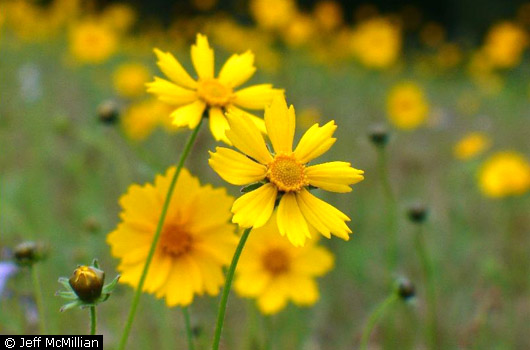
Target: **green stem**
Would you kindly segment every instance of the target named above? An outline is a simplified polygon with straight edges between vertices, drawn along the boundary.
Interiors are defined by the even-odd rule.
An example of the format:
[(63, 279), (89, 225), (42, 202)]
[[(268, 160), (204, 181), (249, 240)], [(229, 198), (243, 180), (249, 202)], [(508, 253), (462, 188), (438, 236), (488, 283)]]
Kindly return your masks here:
[(361, 338), (360, 349), (365, 350), (368, 348), (368, 344), (370, 339), (370, 336), (375, 326), (386, 310), (392, 304), (398, 299), (398, 295), (396, 293), (392, 293), (392, 294), (379, 304), (375, 310), (370, 314), (369, 318), (365, 327)]
[(184, 318), (186, 331), (188, 344), (188, 350), (194, 350), (193, 332), (191, 326), (189, 311), (187, 307), (183, 307), (182, 310)]
[(389, 273), (391, 274), (396, 267), (398, 259), (398, 248), (397, 225), (397, 202), (389, 179), (387, 154), (385, 148), (378, 148), (378, 171), (381, 184), (385, 197), (385, 201), (387, 224), (387, 228), (388, 242), (387, 247), (388, 251), (387, 256)]
[(96, 308), (95, 306), (91, 306), (90, 309), (90, 319), (91, 323), (90, 330), (90, 335), (95, 335), (96, 333), (97, 322), (96, 315)]
[(180, 158), (174, 175), (171, 181), (162, 209), (156, 230), (144, 266), (138, 285), (135, 292), (126, 324), (120, 341), (119, 350), (125, 349), (127, 341), (137, 309), (149, 268), (151, 262), (153, 258), (162, 230), (167, 213), (172, 197), (173, 192), (180, 173), (193, 145), (199, 130), (202, 124), (203, 119), (201, 117), (201, 120), (188, 139), (183, 152)]
[(226, 311), (226, 307), (231, 286), (235, 271), (241, 254), (252, 228), (246, 228), (241, 237), (233, 257), (231, 264), (227, 273), (225, 285), (223, 289), (220, 303), (219, 307), (217, 320), (213, 343), (212, 348), (214, 350), (218, 350)]
[(44, 335), (47, 334), (46, 324), (45, 317), (45, 311), (40, 282), (36, 266), (31, 266), (31, 271), (33, 282), (34, 291), (34, 295), (37, 307), (38, 312), (39, 326), (40, 330), (40, 334)]
[(430, 347), (432, 349), (439, 349), (437, 315), (436, 292), (432, 263), (429, 257), (426, 246), (422, 226), (423, 225), (419, 224), (417, 233), (415, 239), (416, 250), (420, 260), (425, 285), (426, 285), (428, 321), (427, 325)]

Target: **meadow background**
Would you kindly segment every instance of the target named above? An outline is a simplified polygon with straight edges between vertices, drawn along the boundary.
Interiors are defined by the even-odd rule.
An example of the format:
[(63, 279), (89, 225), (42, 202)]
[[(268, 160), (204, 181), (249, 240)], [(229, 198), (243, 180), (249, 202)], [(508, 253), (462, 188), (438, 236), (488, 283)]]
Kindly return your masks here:
[[(495, 199), (480, 191), (478, 180), (482, 164), (496, 151), (513, 150), (528, 158), (530, 151), (530, 69), (524, 41), (518, 61), (508, 68), (485, 64), (482, 54), (489, 29), (502, 20), (512, 21), (528, 33), (530, 5), (513, 4), (506, 18), (496, 18), (484, 29), (454, 34), (450, 23), (434, 23), (420, 7), (400, 6), (393, 11), (381, 12), (376, 5), (357, 5), (353, 15), (337, 2), (325, 1), (332, 10), (320, 10), (317, 3), (295, 10), (309, 17), (311, 30), (306, 36), (266, 24), (251, 10), (242, 17), (240, 9), (250, 5), (237, 5), (237, 16), (232, 16), (232, 7), (210, 1), (196, 1), (179, 6), (190, 11), (173, 13), (169, 25), (128, 4), (99, 5), (57, 0), (43, 4), (26, 1), (0, 1), (0, 261), (10, 261), (15, 245), (32, 239), (47, 246), (47, 258), (37, 264), (44, 296), (48, 329), (51, 334), (86, 334), (89, 313), (85, 310), (58, 311), (65, 301), (53, 295), (60, 287), (57, 277), (70, 276), (75, 267), (97, 258), (109, 281), (115, 276), (117, 263), (104, 239), (119, 223), (119, 198), (132, 183), (146, 183), (175, 163), (183, 148), (188, 129), (172, 130), (163, 119), (169, 114), (149, 105), (138, 111), (135, 107), (154, 98), (143, 92), (120, 91), (116, 70), (130, 62), (144, 66), (150, 80), (159, 73), (152, 47), (172, 52), (190, 72), (189, 47), (198, 31), (208, 35), (216, 51), (216, 72), (229, 54), (253, 50), (258, 71), (249, 83), (271, 83), (286, 90), (287, 101), (297, 110), (297, 137), (315, 122), (337, 121), (336, 144), (321, 160), (344, 160), (365, 171), (365, 179), (347, 196), (323, 192), (317, 194), (350, 216), (353, 235), (348, 243), (336, 238), (321, 241), (337, 256), (334, 269), (319, 281), (321, 299), (314, 307), (299, 309), (292, 305), (272, 317), (261, 316), (252, 302), (231, 294), (223, 336), (224, 349), (356, 349), (368, 315), (391, 292), (394, 279), (408, 278), (416, 285), (417, 295), (412, 302), (395, 304), (372, 334), (372, 349), (425, 349), (425, 283), (413, 242), (418, 227), (407, 218), (408, 207), (421, 202), (429, 212), (422, 229), (435, 270), (440, 340), (444, 349), (529, 349), (530, 320), (530, 199), (527, 193)], [(144, 294), (127, 349), (180, 349), (186, 346), (182, 314), (178, 308), (168, 309), (163, 300)], [(0, 296), (0, 333), (5, 334), (37, 334), (38, 321), (30, 275), (21, 267), (7, 282)], [(357, 24), (372, 17), (390, 18), (399, 30), (397, 57), (383, 67), (371, 67), (348, 49)], [(403, 81), (412, 81), (422, 89), (429, 107), (425, 119), (415, 130), (401, 130), (391, 120), (385, 103), (392, 88)], [(133, 294), (131, 287), (120, 285), (110, 299), (98, 307), (99, 329), (109, 350), (116, 346)], [(73, 52), (73, 31), (87, 20), (95, 20), (116, 39), (103, 59), (95, 60)], [(198, 349), (208, 348), (212, 338), (217, 298), (199, 297), (190, 308)], [(208, 152), (217, 145), (204, 127), (186, 165), (204, 183), (226, 186), (207, 164)], [(385, 126), (389, 136), (386, 152), (389, 181), (398, 202), (395, 213), (389, 212), (378, 169), (379, 152), (368, 137), (374, 125)], [(455, 156), (454, 145), (471, 131), (485, 134), (491, 145), (465, 160)], [(400, 261), (394, 271), (387, 270), (389, 217), (396, 214)], [(116, 122), (102, 122), (98, 106), (112, 100), (120, 114)], [(290, 17), (275, 7), (274, 17)], [(229, 193), (239, 196), (236, 186), (227, 186)], [(144, 86), (125, 79), (124, 86)], [(97, 43), (86, 50), (98, 51)]]

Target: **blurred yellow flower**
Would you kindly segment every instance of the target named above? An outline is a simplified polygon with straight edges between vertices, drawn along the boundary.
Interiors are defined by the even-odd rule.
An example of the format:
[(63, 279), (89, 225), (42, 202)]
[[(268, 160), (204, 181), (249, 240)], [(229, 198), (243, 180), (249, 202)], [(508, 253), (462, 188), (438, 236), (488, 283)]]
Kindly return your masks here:
[(445, 43), (440, 45), (436, 57), (436, 62), (439, 67), (446, 68), (452, 68), (459, 64), (462, 60), (462, 51), (459, 45), (454, 43)]
[(310, 16), (299, 14), (292, 19), (283, 32), (285, 42), (289, 45), (294, 47), (298, 47), (308, 43), (315, 31), (315, 26)]
[(462, 160), (466, 160), (474, 157), (482, 153), (491, 146), (491, 140), (486, 134), (479, 132), (472, 132), (467, 135), (460, 140), (455, 146), (453, 150), (454, 156), (458, 159)]
[(309, 107), (301, 110), (298, 114), (298, 124), (304, 129), (310, 128), (313, 124), (319, 123), (321, 118), (321, 114), (318, 108), (314, 107)]
[(101, 16), (101, 21), (111, 28), (121, 33), (128, 31), (132, 27), (136, 20), (137, 15), (134, 9), (130, 5), (123, 3), (110, 4), (110, 5), (106, 7)]
[(128, 138), (137, 141), (143, 140), (149, 136), (157, 126), (162, 125), (167, 131), (175, 131), (177, 128), (169, 122), (167, 115), (171, 112), (171, 107), (155, 99), (148, 100), (137, 102), (128, 107), (124, 113), (122, 120), (122, 127)]
[(375, 17), (362, 22), (355, 27), (352, 36), (352, 40), (351, 44), (353, 53), (361, 63), (370, 68), (385, 68), (395, 63), (399, 56), (401, 48), (401, 31), (399, 27), (389, 20), (381, 17)]
[(430, 47), (437, 47), (444, 42), (446, 33), (444, 28), (439, 24), (435, 22), (427, 22), (422, 28), (420, 32), (420, 38), (422, 43)]
[(343, 14), (342, 9), (339, 3), (335, 1), (331, 0), (320, 0), (315, 6), (313, 12), (316, 23), (323, 29), (326, 31), (330, 31), (335, 29), (342, 25), (343, 21)]
[(244, 114), (229, 112), (227, 116), (230, 128), (226, 133), (232, 144), (242, 152), (218, 146), (215, 152), (210, 152), (209, 165), (226, 181), (235, 185), (246, 185), (259, 182), (260, 187), (243, 195), (235, 201), (232, 207), (233, 216), (232, 221), (245, 228), (257, 228), (267, 224), (272, 214), (277, 200), (279, 200), (277, 215), (278, 228), (280, 233), (287, 236), (293, 245), (302, 247), (311, 236), (308, 224), (328, 238), (333, 234), (345, 240), (349, 239), (350, 230), (345, 222), (350, 220), (347, 216), (332, 206), (309, 193), (309, 185), (329, 191), (342, 193), (351, 192), (351, 185), (363, 180), (363, 171), (351, 167), (350, 163), (337, 161), (308, 166), (307, 163), (329, 150), (336, 140), (332, 136), (337, 126), (331, 121), (321, 127), (317, 123), (304, 133), (294, 152), (292, 148), (295, 130), (295, 114), (293, 106), (288, 108), (284, 97), (278, 95), (265, 110), (265, 122), (268, 135), (274, 149), (274, 154), (269, 151), (259, 130), (253, 122)]
[(254, 60), (254, 55), (249, 51), (242, 54), (234, 54), (224, 64), (217, 78), (214, 77), (214, 51), (210, 48), (207, 37), (198, 33), (196, 44), (192, 46), (191, 51), (192, 62), (198, 75), (198, 80), (194, 80), (184, 69), (172, 54), (155, 49), (158, 60), (158, 65), (162, 71), (171, 81), (155, 77), (155, 81), (148, 84), (148, 92), (155, 94), (162, 101), (179, 107), (171, 115), (174, 124), (179, 127), (187, 126), (191, 129), (195, 128), (203, 116), (204, 111), (208, 109), (210, 130), (215, 139), (230, 143), (224, 134), (229, 126), (224, 114), (229, 109), (246, 114), (263, 132), (265, 129), (263, 120), (240, 109), (239, 107), (251, 109), (262, 109), (269, 104), (275, 95), (283, 94), (283, 90), (273, 88), (271, 84), (254, 85), (234, 92), (234, 89), (247, 81), (255, 73)]
[(85, 20), (74, 24), (70, 31), (69, 44), (70, 48), (70, 52), (77, 61), (83, 63), (97, 64), (102, 63), (108, 59), (116, 51), (118, 44), (118, 36), (113, 30), (103, 23), (92, 20)]
[[(237, 237), (234, 233), (234, 227), (229, 223), (230, 209), (233, 199), (223, 188), (214, 189), (211, 185), (201, 186), (197, 178), (193, 176), (184, 168), (178, 179), (173, 196), (157, 247), (143, 289), (146, 292), (155, 294), (157, 298), (164, 298), (168, 306), (186, 306), (192, 303), (194, 296), (206, 293), (213, 296), (217, 295), (224, 282), (222, 267), (229, 264), (237, 242)], [(171, 179), (175, 171), (175, 167), (170, 167), (165, 175), (156, 176), (154, 184), (132, 185), (120, 199), (122, 221), (115, 230), (106, 237), (113, 256), (120, 259), (118, 270), (121, 274), (120, 282), (137, 287), (158, 221)]]
[(120, 96), (125, 97), (132, 98), (140, 96), (145, 93), (145, 85), (150, 78), (150, 73), (148, 69), (145, 65), (138, 63), (124, 63), (115, 70), (113, 74), (113, 82), (114, 88)]
[(296, 2), (293, 0), (250, 0), (250, 12), (253, 17), (259, 26), (268, 29), (280, 29), (285, 27), (296, 14), (297, 12)]
[(522, 58), (523, 51), (528, 46), (528, 37), (526, 31), (517, 24), (506, 21), (495, 25), (490, 30), (486, 38), (484, 46), (484, 51), (490, 60), (493, 66), (501, 68), (508, 68), (513, 67), (519, 64)]
[(520, 153), (512, 151), (504, 151), (502, 152), (497, 152), (484, 162), (479, 171), (479, 186), (484, 195), (496, 198), (514, 195), (521, 195), (528, 191), (530, 187), (530, 164), (526, 158)]
[(316, 236), (303, 247), (295, 247), (279, 234), (275, 213), (266, 225), (252, 231), (241, 257), (237, 270), (234, 287), (236, 292), (243, 297), (256, 298), (260, 311), (265, 314), (274, 314), (284, 308), (289, 300), (300, 306), (311, 306), (319, 300), (319, 291), (315, 278), (325, 275), (334, 265), (334, 257), (326, 248), (318, 246)]
[(415, 129), (425, 121), (428, 115), (429, 107), (423, 91), (418, 85), (412, 82), (404, 82), (393, 87), (390, 92), (387, 99), (387, 114), (391, 122), (400, 129), (409, 130)]

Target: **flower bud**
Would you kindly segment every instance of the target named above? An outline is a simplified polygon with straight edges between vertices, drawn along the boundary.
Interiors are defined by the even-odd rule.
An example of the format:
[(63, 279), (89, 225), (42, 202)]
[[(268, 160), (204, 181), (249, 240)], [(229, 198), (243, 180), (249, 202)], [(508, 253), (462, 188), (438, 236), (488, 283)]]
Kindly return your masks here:
[(69, 281), (70, 285), (80, 299), (84, 302), (90, 303), (96, 301), (101, 295), (104, 283), (105, 275), (104, 271), (91, 266), (79, 266), (74, 272)]
[(413, 204), (408, 210), (407, 214), (410, 221), (414, 223), (418, 223), (418, 224), (422, 223), (426, 220), (428, 213), (428, 211), (426, 207), (422, 204)]
[(107, 100), (100, 104), (97, 111), (98, 118), (102, 123), (107, 124), (113, 124), (117, 122), (120, 113), (118, 104), (111, 100)]
[(370, 140), (375, 146), (380, 147), (385, 147), (389, 140), (389, 133), (387, 129), (383, 126), (381, 125), (376, 125), (371, 128), (368, 135)]
[(31, 241), (27, 241), (22, 243), (15, 247), (14, 252), (14, 259), (16, 264), (20, 266), (31, 266), (35, 263), (43, 259), (44, 257), (44, 251), (43, 247), (35, 242)]
[(410, 280), (406, 279), (401, 279), (398, 283), (397, 288), (397, 292), (399, 296), (402, 300), (407, 301), (415, 297), (415, 287)]

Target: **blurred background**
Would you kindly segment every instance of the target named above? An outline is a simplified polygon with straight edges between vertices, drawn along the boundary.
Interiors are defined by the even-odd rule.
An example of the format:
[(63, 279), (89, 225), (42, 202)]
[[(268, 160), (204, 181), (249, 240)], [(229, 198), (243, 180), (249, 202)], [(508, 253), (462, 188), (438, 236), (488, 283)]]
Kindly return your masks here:
[[(313, 308), (299, 309), (293, 306), (272, 317), (257, 316), (258, 331), (253, 335), (244, 327), (256, 312), (253, 301), (230, 297), (224, 335), (225, 349), (264, 349), (265, 339), (274, 339), (273, 349), (356, 349), (368, 316), (391, 293), (394, 280), (407, 277), (416, 285), (417, 297), (390, 309), (375, 330), (370, 345), (374, 349), (427, 349), (427, 283), (414, 241), (421, 234), (432, 264), (440, 349), (528, 349), (530, 316), (530, 200), (528, 193), (530, 186), (530, 73), (528, 51), (530, 3), (519, 1), (376, 1), (214, 0), (129, 2), (58, 0), (50, 1), (0, 0), (0, 334), (37, 334), (38, 316), (29, 269), (13, 264), (14, 248), (23, 241), (37, 241), (47, 257), (37, 264), (44, 296), (45, 314), (50, 334), (84, 334), (88, 330), (86, 310), (58, 311), (64, 301), (53, 295), (59, 289), (58, 276), (70, 276), (75, 267), (98, 258), (110, 281), (116, 273), (117, 260), (112, 258), (105, 237), (119, 223), (119, 198), (132, 183), (146, 183), (175, 163), (190, 131), (173, 127), (169, 115), (173, 109), (145, 93), (145, 83), (162, 74), (156, 66), (155, 47), (172, 52), (189, 72), (193, 72), (189, 51), (197, 33), (206, 34), (215, 50), (216, 73), (230, 54), (253, 50), (258, 71), (248, 84), (270, 83), (286, 90), (287, 101), (297, 110), (297, 137), (314, 123), (337, 122), (336, 144), (320, 161), (343, 160), (364, 171), (366, 179), (349, 194), (317, 193), (351, 217), (352, 240), (321, 240), (337, 256), (335, 269), (319, 281), (321, 299)], [(128, 349), (183, 349), (186, 343), (182, 315), (151, 295), (143, 295)], [(132, 299), (132, 289), (120, 285), (111, 299), (99, 307), (99, 328), (109, 349), (115, 348)], [(199, 350), (210, 345), (218, 299), (202, 297), (190, 307)], [(186, 166), (204, 183), (226, 185), (207, 165), (208, 152), (216, 146), (208, 130), (202, 130)], [(427, 212), (425, 222), (411, 221), (410, 210), (419, 208)], [(388, 261), (395, 247), (398, 262), (390, 269)], [(229, 185), (228, 192), (237, 197), (239, 190)]]

